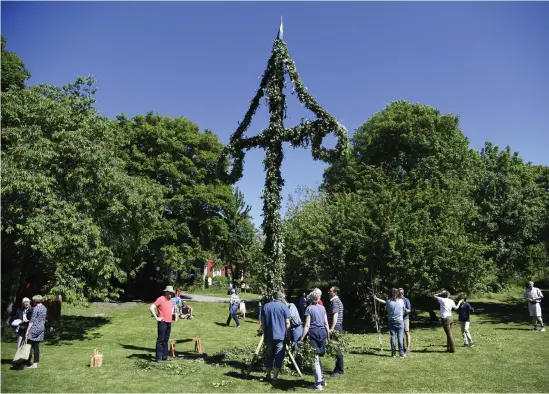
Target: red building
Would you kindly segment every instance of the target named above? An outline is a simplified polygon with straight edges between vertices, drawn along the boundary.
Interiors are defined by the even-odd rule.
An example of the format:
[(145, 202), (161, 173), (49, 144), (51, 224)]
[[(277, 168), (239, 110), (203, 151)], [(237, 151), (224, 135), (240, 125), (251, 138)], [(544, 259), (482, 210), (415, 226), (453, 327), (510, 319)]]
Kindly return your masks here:
[[(234, 269), (235, 269), (234, 265), (231, 267), (227, 266), (219, 267), (215, 267), (215, 264), (213, 260), (208, 260), (206, 264), (205, 265), (204, 271), (204, 275), (216, 277), (217, 276), (231, 276)], [(244, 278), (244, 274), (241, 279), (242, 281)]]

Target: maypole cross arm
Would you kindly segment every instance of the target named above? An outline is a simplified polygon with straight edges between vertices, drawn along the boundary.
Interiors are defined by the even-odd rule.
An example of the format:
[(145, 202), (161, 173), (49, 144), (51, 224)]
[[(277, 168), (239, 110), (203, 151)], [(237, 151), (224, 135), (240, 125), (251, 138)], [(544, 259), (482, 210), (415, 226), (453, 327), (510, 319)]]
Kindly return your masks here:
[[(238, 181), (242, 176), (245, 151), (257, 147), (266, 149), (266, 157), (264, 161), (266, 173), (265, 189), (263, 193), (264, 211), (263, 229), (266, 239), (264, 249), (265, 263), (260, 276), (262, 283), (260, 290), (262, 295), (270, 296), (277, 291), (283, 289), (283, 273), (284, 259), (282, 237), (282, 224), (280, 216), (281, 195), (283, 183), (280, 170), (283, 158), (282, 143), (289, 142), (294, 148), (311, 146), (313, 159), (331, 162), (348, 153), (348, 137), (346, 129), (333, 117), (319, 105), (317, 101), (308, 93), (296, 70), (295, 63), (290, 57), (286, 44), (282, 39), (282, 22), (277, 37), (274, 42), (272, 52), (261, 80), (260, 86), (248, 110), (233, 135), (220, 160), (220, 168), (231, 183)], [(283, 126), (286, 115), (286, 98), (284, 94), (286, 71), (300, 102), (318, 117), (314, 121), (303, 119), (299, 125), (289, 128)], [(269, 126), (254, 137), (243, 137), (259, 107), (260, 101), (266, 95), (269, 107), (270, 117)], [(323, 137), (333, 132), (338, 139), (335, 149), (327, 149), (322, 146)], [(227, 175), (225, 171), (228, 159), (232, 159), (231, 169)]]

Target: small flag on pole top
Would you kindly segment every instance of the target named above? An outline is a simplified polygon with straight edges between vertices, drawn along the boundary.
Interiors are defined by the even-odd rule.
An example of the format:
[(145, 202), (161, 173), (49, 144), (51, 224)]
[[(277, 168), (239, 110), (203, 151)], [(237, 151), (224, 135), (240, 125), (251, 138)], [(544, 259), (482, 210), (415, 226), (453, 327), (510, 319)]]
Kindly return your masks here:
[(277, 35), (277, 39), (281, 39), (282, 41), (283, 37), (283, 22), (282, 17), (281, 15), (281, 20), (279, 30)]

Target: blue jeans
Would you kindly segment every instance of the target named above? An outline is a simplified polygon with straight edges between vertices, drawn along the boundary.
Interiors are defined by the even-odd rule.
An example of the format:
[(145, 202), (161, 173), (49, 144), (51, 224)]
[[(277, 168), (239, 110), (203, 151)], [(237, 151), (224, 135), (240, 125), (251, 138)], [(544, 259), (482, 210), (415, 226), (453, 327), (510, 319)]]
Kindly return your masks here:
[(293, 349), (295, 352), (300, 345), (301, 341), (301, 337), (303, 333), (303, 326), (299, 325), (299, 326), (292, 327), (290, 332), (293, 343)]
[(274, 362), (274, 368), (280, 369), (282, 365), (285, 355), (285, 351), (284, 340), (272, 340), (270, 341), (266, 341), (266, 368), (271, 369), (273, 366), (273, 360)]
[(396, 342), (398, 336), (398, 346), (400, 355), (404, 355), (404, 346), (403, 341), (404, 329), (404, 325), (403, 321), (389, 321), (389, 327), (391, 342), (391, 351), (392, 355), (396, 355)]

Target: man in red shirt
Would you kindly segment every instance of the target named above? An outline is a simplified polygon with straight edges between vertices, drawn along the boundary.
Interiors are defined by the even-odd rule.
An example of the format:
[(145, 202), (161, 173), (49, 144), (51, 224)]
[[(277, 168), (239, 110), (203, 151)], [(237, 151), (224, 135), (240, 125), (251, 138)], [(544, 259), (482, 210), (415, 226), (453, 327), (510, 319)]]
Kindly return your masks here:
[[(172, 311), (173, 306), (171, 300), (171, 299), (175, 292), (172, 286), (167, 286), (164, 290), (164, 295), (158, 297), (154, 303), (150, 306), (150, 310), (153, 316), (157, 321), (158, 329), (158, 335), (156, 345), (156, 362), (160, 363), (164, 360), (171, 360), (168, 355), (168, 343), (171, 331)], [(156, 310), (158, 310), (158, 314), (157, 316)]]

